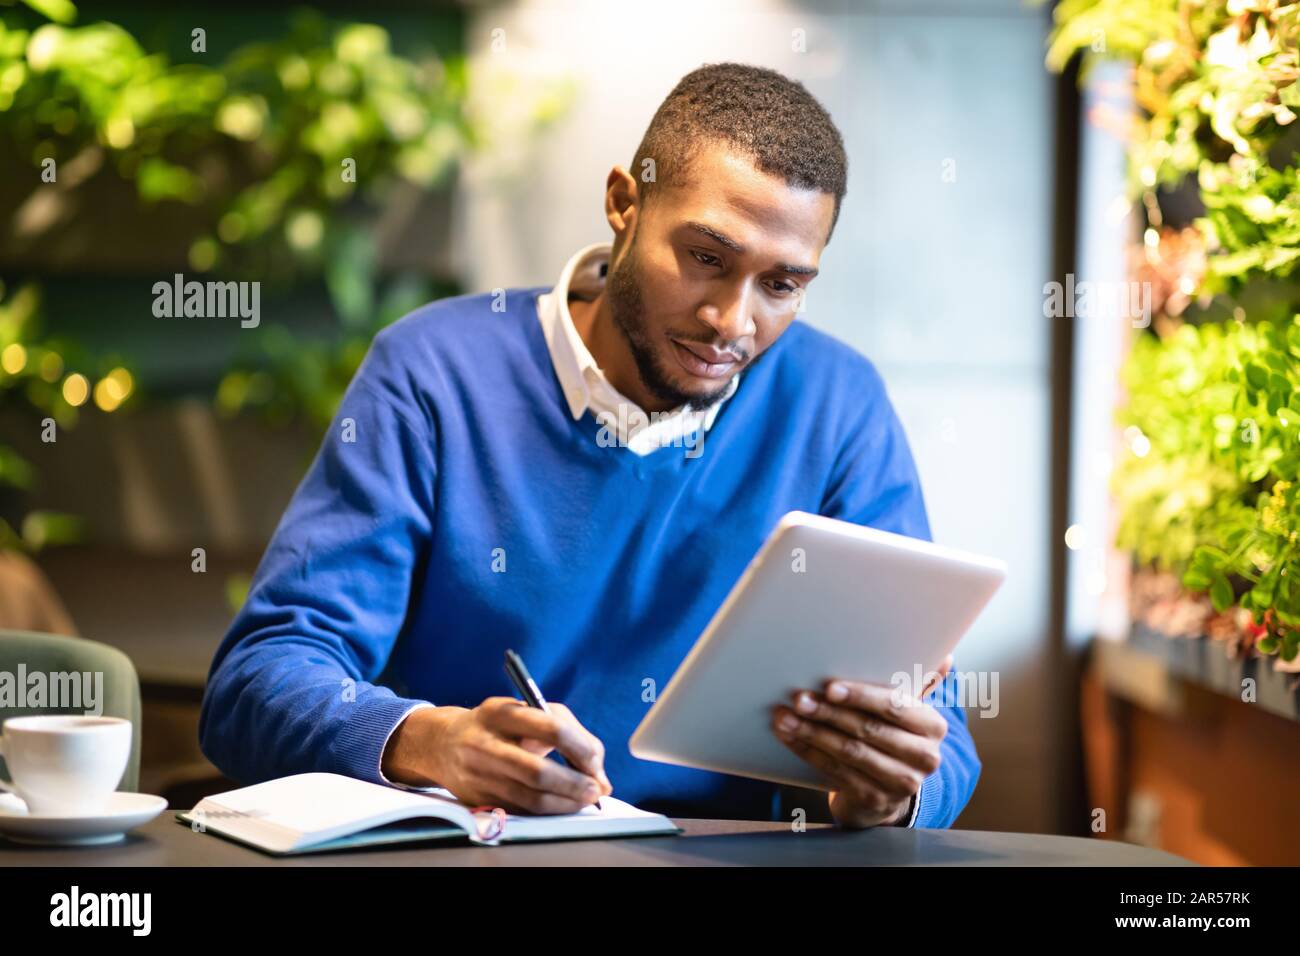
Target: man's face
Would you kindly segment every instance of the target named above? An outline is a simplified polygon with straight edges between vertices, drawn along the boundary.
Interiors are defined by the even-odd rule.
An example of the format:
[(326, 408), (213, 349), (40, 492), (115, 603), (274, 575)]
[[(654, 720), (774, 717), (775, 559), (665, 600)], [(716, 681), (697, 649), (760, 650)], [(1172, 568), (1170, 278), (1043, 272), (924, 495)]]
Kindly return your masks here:
[(720, 399), (737, 373), (757, 359), (791, 324), (803, 292), (814, 276), (834, 215), (834, 196), (815, 190), (795, 188), (756, 168), (748, 158), (719, 146), (699, 152), (688, 169), (686, 183), (660, 187), (648, 205), (639, 205), (630, 240), (610, 268), (605, 290), (615, 322), (628, 342), (646, 390), (670, 405), (688, 404), (702, 410)]

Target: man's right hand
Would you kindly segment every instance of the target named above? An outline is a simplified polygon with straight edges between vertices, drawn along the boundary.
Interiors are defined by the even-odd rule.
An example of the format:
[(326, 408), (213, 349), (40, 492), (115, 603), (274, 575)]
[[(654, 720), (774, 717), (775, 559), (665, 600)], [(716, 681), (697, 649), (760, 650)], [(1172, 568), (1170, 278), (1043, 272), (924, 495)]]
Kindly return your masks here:
[[(472, 709), (457, 707), (429, 707), (413, 710), (391, 735), (380, 764), (386, 779), (414, 786), (441, 786), (470, 806), (495, 805), (514, 813), (551, 814), (574, 813), (613, 791), (603, 769), (604, 749), (600, 741), (582, 726), (564, 704), (549, 702), (550, 714), (534, 708), (514, 698), (493, 697)], [(571, 768), (546, 757), (553, 749), (559, 749)]]

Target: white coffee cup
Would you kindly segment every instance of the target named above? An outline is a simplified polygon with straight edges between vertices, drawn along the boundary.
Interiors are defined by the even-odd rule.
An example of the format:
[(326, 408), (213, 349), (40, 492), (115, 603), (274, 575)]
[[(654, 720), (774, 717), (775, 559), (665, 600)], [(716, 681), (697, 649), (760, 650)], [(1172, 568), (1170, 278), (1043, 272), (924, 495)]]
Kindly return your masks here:
[(24, 801), (30, 814), (69, 816), (91, 816), (101, 811), (120, 782), (131, 752), (132, 728), (130, 721), (116, 717), (64, 715), (37, 715), (7, 719), (0, 728), (0, 754), (4, 757), (10, 777), (9, 781), (0, 780), (0, 789), (14, 793)]

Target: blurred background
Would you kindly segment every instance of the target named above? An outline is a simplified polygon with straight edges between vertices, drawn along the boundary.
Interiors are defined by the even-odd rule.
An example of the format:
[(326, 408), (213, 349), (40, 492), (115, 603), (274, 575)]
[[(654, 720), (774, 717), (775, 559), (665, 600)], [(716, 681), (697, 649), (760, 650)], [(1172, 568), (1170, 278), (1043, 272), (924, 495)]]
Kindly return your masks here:
[[(1300, 328), (1290, 270), (1300, 256), (1300, 198), (1288, 149), (1296, 92), (1296, 13), (1273, 2), (897, 0), (621, 4), (586, 0), (289, 4), (0, 1), (0, 405), (0, 628), (69, 633), (124, 649), (136, 665), (144, 701), (141, 789), (183, 804), (227, 787), (196, 748), (197, 711), (209, 663), (275, 525), (374, 332), (427, 300), (460, 292), (551, 283), (577, 248), (610, 238), (600, 205), (608, 169), (629, 162), (652, 113), (680, 76), (702, 63), (734, 60), (772, 67), (802, 81), (840, 125), (850, 157), (849, 191), (804, 318), (868, 354), (882, 371), (918, 461), (936, 541), (1004, 558), (1010, 579), (960, 647), (956, 669), (995, 677), (996, 711), (968, 713), (984, 772), (958, 827), (1068, 834), (1146, 843), (1207, 863), (1300, 863), (1300, 827), (1284, 809), (1299, 796), (1296, 658), (1299, 622)], [(261, 281), (260, 322), (156, 316), (154, 286), (189, 278)]]

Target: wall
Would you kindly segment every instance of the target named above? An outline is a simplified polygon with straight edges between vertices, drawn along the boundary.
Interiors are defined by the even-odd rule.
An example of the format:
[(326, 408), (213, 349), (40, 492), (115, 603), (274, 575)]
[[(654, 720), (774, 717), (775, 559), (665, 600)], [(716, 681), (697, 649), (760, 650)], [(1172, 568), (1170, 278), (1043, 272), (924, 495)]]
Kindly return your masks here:
[[(604, 180), (612, 165), (628, 163), (653, 110), (681, 75), (704, 62), (736, 60), (770, 66), (800, 79), (825, 103), (845, 136), (850, 156), (849, 194), (808, 303), (807, 320), (857, 346), (879, 365), (907, 430), (921, 471), (936, 540), (1002, 557), (1012, 568), (1009, 581), (961, 646), (957, 668), (997, 672), (1000, 712), (995, 720), (968, 713), (985, 769), (961, 827), (1047, 832), (1060, 828), (1053, 718), (1047, 697), (1049, 414), (1049, 325), (1043, 314), (1043, 287), (1052, 263), (1053, 80), (1042, 67), (1046, 14), (1009, 0), (936, 2), (654, 4), (653, 13), (631, 18), (628, 6), (584, 0), (562, 4), (524, 0), (476, 9), (468, 22), (468, 48), (508, 73), (541, 81), (571, 75), (577, 92), (569, 112), (532, 151), (503, 148), (463, 178), (458, 234), (467, 289), (551, 283), (574, 249), (610, 236), (600, 209)], [(794, 30), (804, 30), (805, 52), (793, 50)]]

